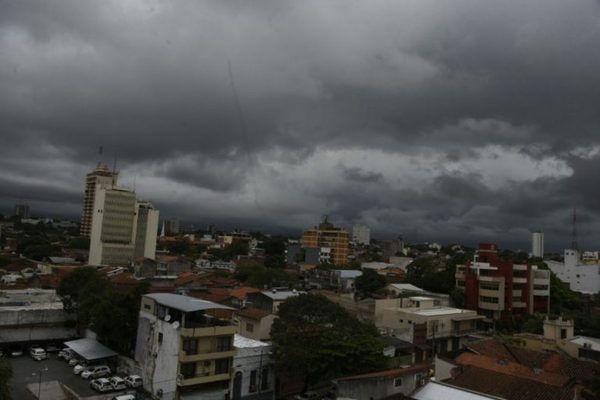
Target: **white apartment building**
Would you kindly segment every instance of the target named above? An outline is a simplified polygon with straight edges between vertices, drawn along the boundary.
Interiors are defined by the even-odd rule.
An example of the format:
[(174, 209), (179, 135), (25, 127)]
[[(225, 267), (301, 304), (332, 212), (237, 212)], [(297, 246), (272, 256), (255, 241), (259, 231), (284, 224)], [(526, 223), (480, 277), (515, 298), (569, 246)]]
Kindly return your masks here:
[(234, 346), (236, 350), (236, 354), (233, 359), (234, 371), (234, 377), (231, 382), (231, 400), (270, 400), (274, 399), (274, 388), (275, 380), (273, 362), (271, 357), (272, 353), (272, 346), (268, 343), (249, 338), (236, 334), (234, 338)]
[(139, 315), (135, 359), (140, 367), (145, 389), (153, 395), (164, 400), (189, 400), (193, 399), (220, 400), (230, 398), (229, 394), (236, 352), (234, 345), (234, 336), (238, 328), (231, 318), (231, 308), (215, 303), (186, 296), (164, 293), (143, 295)]
[(369, 227), (363, 224), (354, 224), (352, 231), (352, 239), (355, 244), (366, 245), (370, 245), (370, 236), (371, 232)]
[(540, 258), (544, 256), (544, 233), (540, 231), (536, 232), (532, 232), (532, 256), (535, 257), (540, 257)]
[(159, 220), (159, 211), (155, 209), (151, 203), (147, 202), (138, 202), (137, 222), (134, 258), (144, 258), (155, 259), (156, 247), (156, 242)]
[(86, 175), (86, 181), (84, 202), (84, 206), (82, 214), (80, 232), (81, 236), (90, 237), (92, 226), (92, 219), (96, 194), (96, 189), (98, 185), (116, 185), (117, 183), (118, 173), (115, 171), (111, 171), (106, 165), (99, 163), (95, 169)]
[(574, 249), (564, 249), (564, 263), (551, 260), (545, 261), (550, 269), (561, 281), (569, 284), (571, 290), (582, 293), (597, 294), (600, 290), (600, 264), (596, 263), (582, 263), (579, 251)]

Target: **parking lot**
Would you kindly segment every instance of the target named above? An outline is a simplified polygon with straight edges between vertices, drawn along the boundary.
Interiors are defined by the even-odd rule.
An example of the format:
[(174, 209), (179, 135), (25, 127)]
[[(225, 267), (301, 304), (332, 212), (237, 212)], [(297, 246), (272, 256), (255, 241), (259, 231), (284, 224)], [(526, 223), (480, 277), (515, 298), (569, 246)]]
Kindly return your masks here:
[[(27, 384), (37, 384), (40, 380), (40, 371), (41, 373), (41, 382), (54, 381), (58, 381), (68, 386), (81, 397), (96, 396), (100, 394), (89, 387), (90, 381), (82, 378), (78, 375), (73, 374), (72, 369), (65, 361), (58, 358), (56, 353), (50, 355), (49, 359), (38, 361), (33, 360), (26, 352), (21, 356), (10, 359), (13, 370), (13, 375), (11, 387), (13, 399), (18, 400), (34, 400), (38, 398), (27, 391)], [(101, 397), (110, 398), (120, 392), (111, 392)], [(42, 400), (51, 400), (45, 399), (42, 396)]]

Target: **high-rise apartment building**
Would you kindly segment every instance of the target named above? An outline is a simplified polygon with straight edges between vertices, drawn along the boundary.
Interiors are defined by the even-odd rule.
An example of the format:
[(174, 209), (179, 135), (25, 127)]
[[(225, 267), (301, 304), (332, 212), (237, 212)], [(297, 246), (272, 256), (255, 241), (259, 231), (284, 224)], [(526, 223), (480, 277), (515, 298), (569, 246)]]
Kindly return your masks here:
[(21, 204), (16, 204), (14, 208), (14, 215), (21, 218), (22, 219), (28, 219), (29, 217), (29, 206), (28, 204), (20, 203)]
[(536, 265), (522, 264), (515, 264), (511, 261), (503, 260), (498, 257), (496, 244), (480, 244), (477, 259), (464, 265), (458, 265), (456, 272), (456, 286), (465, 290), (465, 305), (467, 309), (477, 310), (481, 314), (493, 320), (510, 320), (515, 317), (536, 313), (547, 313), (549, 309), (550, 295), (550, 271), (537, 269)]
[(304, 231), (301, 241), (302, 248), (315, 248), (320, 249), (320, 256), (321, 262), (326, 262), (335, 265), (342, 265), (347, 264), (349, 248), (348, 247), (349, 237), (348, 232), (340, 228), (337, 228), (326, 219), (318, 226)]
[(352, 239), (355, 244), (363, 245), (368, 246), (370, 243), (370, 228), (363, 224), (354, 224), (352, 232)]
[(137, 221), (134, 258), (147, 258), (154, 259), (156, 251), (156, 241), (159, 219), (159, 211), (155, 209), (151, 203), (147, 202), (138, 202)]
[(180, 223), (179, 219), (175, 218), (174, 218), (169, 219), (164, 221), (165, 225), (166, 234), (169, 235), (176, 235), (180, 233)]
[(94, 205), (96, 194), (96, 189), (98, 185), (116, 185), (118, 176), (117, 171), (111, 171), (106, 165), (99, 163), (95, 169), (86, 175), (86, 182), (84, 202), (84, 206), (81, 220), (80, 235), (90, 238), (92, 225), (92, 220)]
[(94, 194), (95, 199), (94, 203), (90, 236), (90, 247), (88, 264), (93, 265), (113, 265), (117, 264), (126, 265), (133, 262), (136, 239), (136, 232), (138, 216), (138, 205), (135, 192), (109, 185), (97, 185)]
[(544, 254), (544, 233), (540, 231), (537, 231), (532, 233), (532, 254), (534, 257), (538, 257), (543, 258)]

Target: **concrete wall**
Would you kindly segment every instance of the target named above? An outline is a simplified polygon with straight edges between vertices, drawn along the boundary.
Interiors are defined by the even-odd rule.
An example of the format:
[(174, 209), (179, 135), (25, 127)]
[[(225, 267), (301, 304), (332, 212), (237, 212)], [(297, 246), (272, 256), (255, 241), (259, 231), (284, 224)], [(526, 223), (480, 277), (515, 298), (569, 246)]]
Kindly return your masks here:
[[(369, 399), (378, 400), (390, 396), (400, 394), (409, 395), (417, 386), (416, 373), (396, 378), (387, 377), (377, 378), (337, 381), (337, 391), (338, 397), (357, 399)], [(396, 379), (401, 379), (401, 384), (397, 386), (395, 385)]]
[(38, 341), (66, 339), (75, 337), (76, 333), (74, 328), (69, 328), (64, 325), (68, 318), (61, 306), (51, 306), (43, 308), (30, 309), (32, 308), (8, 307), (0, 308), (0, 343), (5, 343), (29, 341)]

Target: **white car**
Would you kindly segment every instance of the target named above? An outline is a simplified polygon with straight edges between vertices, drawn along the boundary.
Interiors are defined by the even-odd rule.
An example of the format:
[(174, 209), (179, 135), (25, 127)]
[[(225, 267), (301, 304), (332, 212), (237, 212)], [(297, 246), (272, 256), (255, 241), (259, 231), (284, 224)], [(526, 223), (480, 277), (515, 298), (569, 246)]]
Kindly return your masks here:
[(59, 351), (58, 357), (63, 359), (67, 361), (74, 357), (74, 352), (69, 348), (64, 348), (63, 350)]
[(93, 366), (89, 367), (81, 373), (81, 377), (85, 379), (105, 377), (111, 373), (111, 371), (109, 367), (104, 365), (99, 365), (101, 366)]
[(114, 390), (113, 389), (113, 387), (109, 380), (105, 378), (100, 378), (91, 381), (90, 386), (94, 389), (100, 392), (105, 392)]
[(125, 380), (120, 377), (116, 376), (112, 376), (114, 377), (109, 378), (109, 380), (113, 387), (113, 390), (125, 390), (127, 387), (125, 381)]
[(39, 361), (49, 358), (46, 352), (43, 348), (36, 347), (30, 349), (30, 354), (33, 359)]
[(141, 377), (137, 375), (130, 375), (125, 378), (125, 381), (128, 387), (134, 388), (141, 387), (143, 383)]
[(83, 372), (83, 371), (87, 369), (87, 368), (86, 364), (82, 362), (82, 363), (77, 364), (73, 369), (73, 373), (76, 375), (78, 375)]
[(75, 357), (73, 357), (68, 360), (69, 367), (70, 366), (76, 366), (78, 364), (82, 363), (82, 360), (79, 359)]

